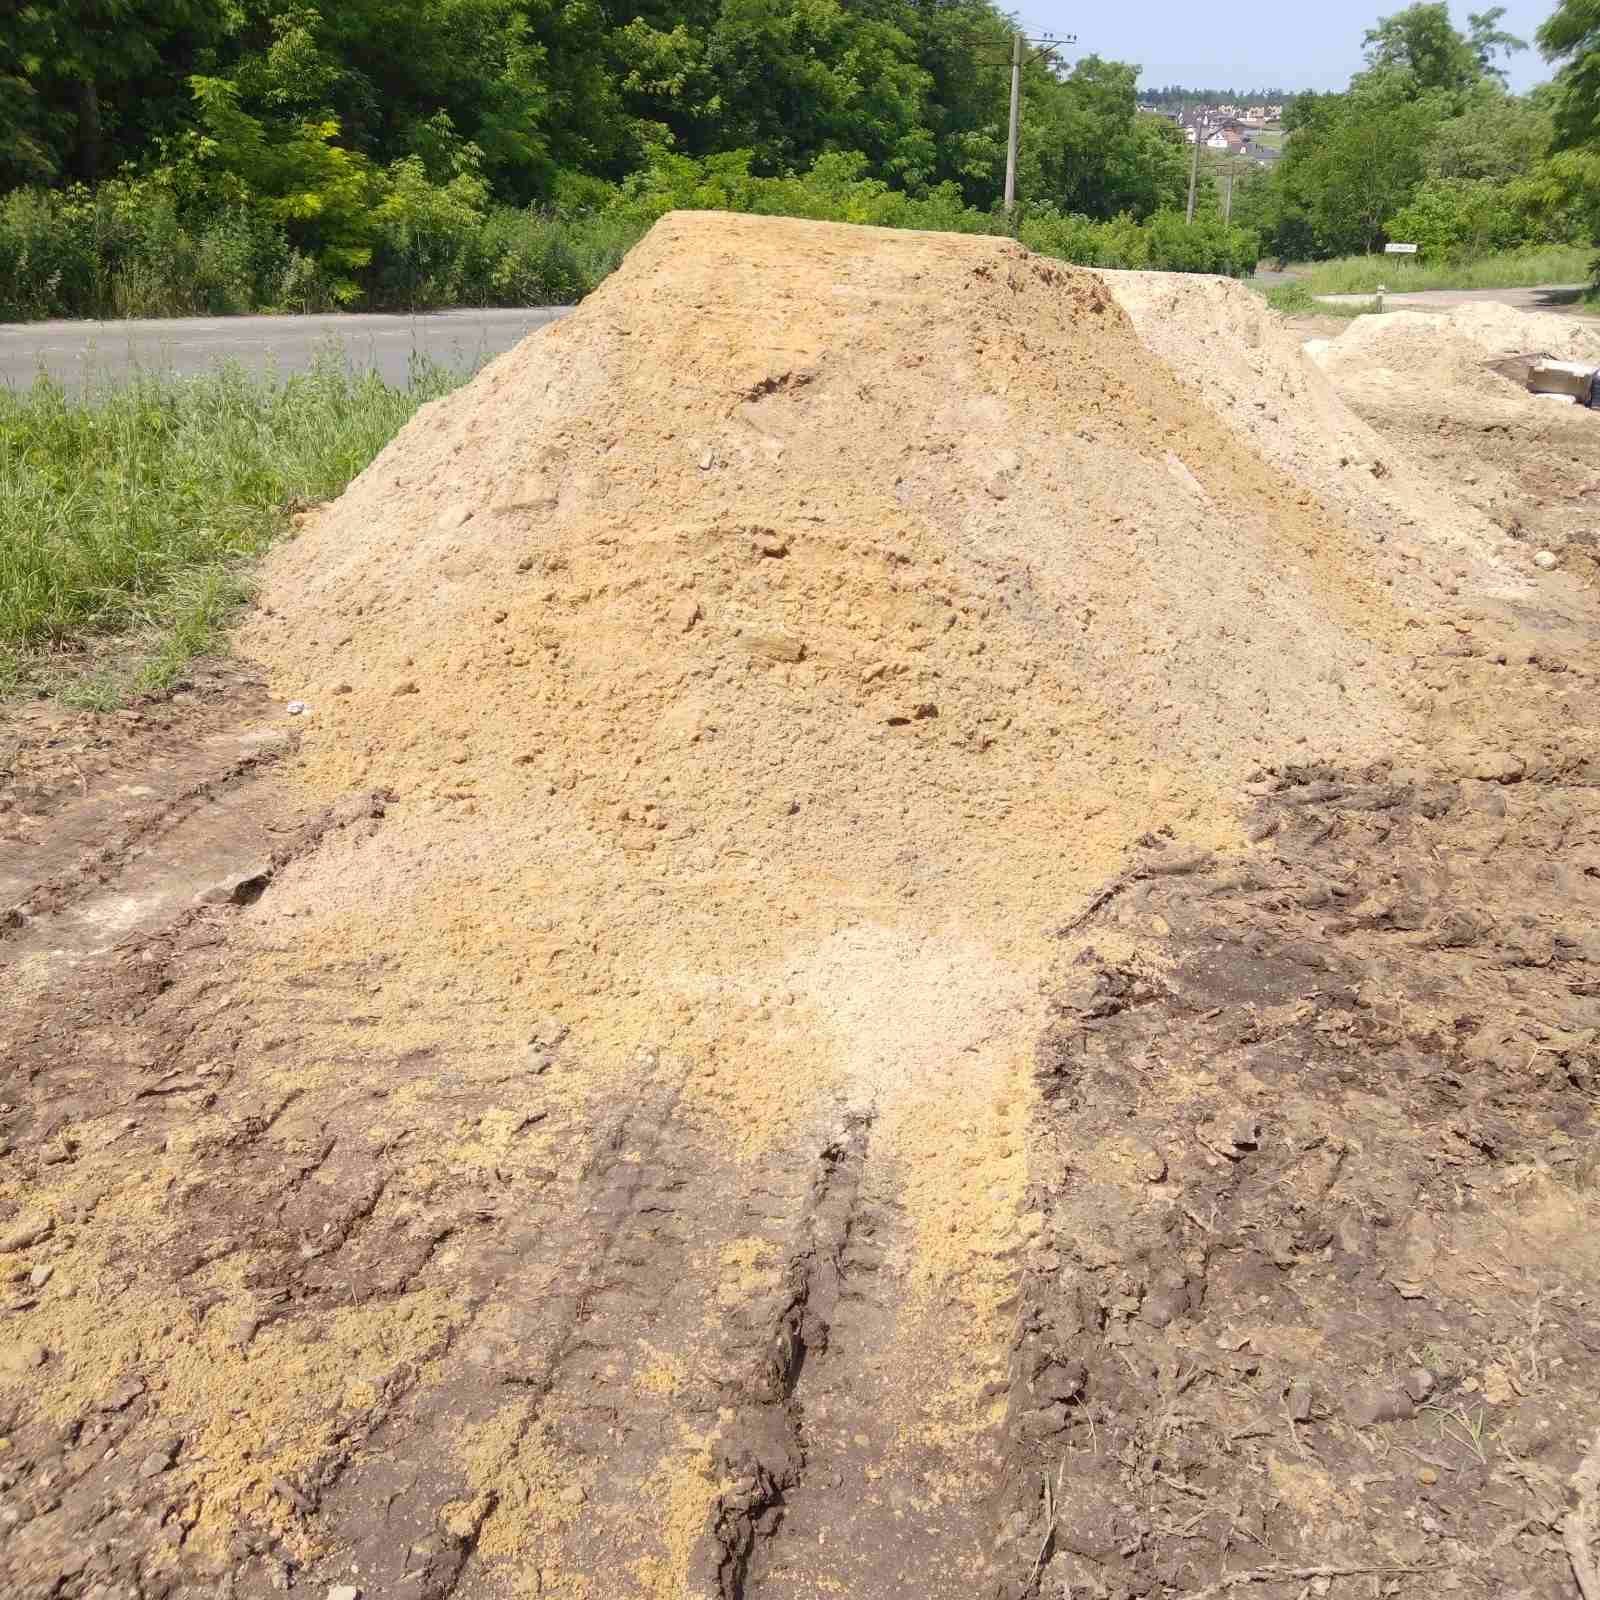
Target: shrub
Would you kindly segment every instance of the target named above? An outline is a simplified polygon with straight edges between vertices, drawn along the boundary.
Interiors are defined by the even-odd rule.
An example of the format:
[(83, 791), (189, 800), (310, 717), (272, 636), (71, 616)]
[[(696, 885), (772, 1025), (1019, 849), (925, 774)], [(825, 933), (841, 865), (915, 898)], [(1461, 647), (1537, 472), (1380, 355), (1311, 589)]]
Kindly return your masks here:
[[(866, 158), (851, 152), (824, 153), (807, 171), (768, 177), (751, 174), (749, 151), (696, 160), (657, 146), (643, 168), (618, 187), (569, 175), (558, 183), (568, 208), (551, 210), (491, 205), (476, 148), (457, 139), (442, 120), (428, 155), (407, 155), (382, 172), (332, 145), (329, 126), (309, 123), (274, 142), (222, 92), (206, 102), (218, 143), (183, 147), (152, 173), (58, 193), (23, 189), (0, 199), (0, 317), (23, 319), (52, 315), (129, 316), (265, 310), (325, 310), (337, 305), (416, 309), (453, 304), (518, 304), (577, 301), (595, 288), (658, 217), (668, 210), (713, 208), (897, 227), (991, 234), (1005, 231), (1005, 218), (967, 206), (954, 182), (913, 197), (868, 176)], [(1126, 214), (1104, 223), (1039, 205), (1023, 214), (1019, 235), (1033, 249), (1086, 265), (1242, 274), (1254, 269), (1255, 235), (1206, 216), (1190, 226), (1170, 211), (1141, 224)], [(232, 150), (232, 167), (217, 167), (223, 149)]]

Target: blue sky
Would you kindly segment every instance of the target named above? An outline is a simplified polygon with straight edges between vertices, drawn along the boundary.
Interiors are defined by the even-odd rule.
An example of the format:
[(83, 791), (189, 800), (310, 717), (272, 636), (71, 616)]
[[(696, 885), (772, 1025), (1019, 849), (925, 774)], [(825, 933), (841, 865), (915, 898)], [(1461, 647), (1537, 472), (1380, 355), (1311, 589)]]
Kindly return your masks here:
[[(1136, 0), (1130, 5), (1087, 7), (1062, 0), (1021, 0), (1019, 14), (1028, 26), (1059, 34), (1076, 33), (1079, 41), (1067, 55), (1096, 53), (1106, 58), (1140, 63), (1144, 68), (1142, 83), (1236, 86), (1279, 84), (1289, 88), (1341, 89), (1361, 64), (1361, 35), (1380, 16), (1402, 9), (1407, 0), (1280, 0), (1229, 7), (1199, 0)], [(1534, 31), (1553, 9), (1555, 0), (1508, 0), (1502, 27), (1532, 42)], [(1550, 70), (1535, 48), (1511, 58), (1511, 87), (1521, 90), (1550, 76)], [(1488, 9), (1493, 0), (1452, 0), (1452, 18), (1464, 29), (1467, 12)]]

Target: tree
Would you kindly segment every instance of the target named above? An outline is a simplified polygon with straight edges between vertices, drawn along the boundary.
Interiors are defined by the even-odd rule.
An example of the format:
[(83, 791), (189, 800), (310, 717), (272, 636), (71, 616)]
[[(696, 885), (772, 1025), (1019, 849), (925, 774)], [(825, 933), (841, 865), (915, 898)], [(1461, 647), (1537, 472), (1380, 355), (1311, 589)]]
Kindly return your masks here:
[(1497, 80), (1504, 87), (1507, 73), (1494, 62), (1497, 55), (1504, 54), (1507, 58), (1528, 48), (1527, 41), (1499, 28), (1499, 23), (1506, 10), (1505, 6), (1496, 6), (1483, 13), (1468, 13), (1468, 43), (1478, 61), (1481, 75)]
[(1446, 179), (1485, 179), (1502, 182), (1529, 174), (1550, 149), (1554, 126), (1550, 111), (1540, 100), (1508, 95), (1487, 79), (1476, 88), (1458, 114), (1441, 122), (1430, 137), (1425, 157), (1428, 177)]
[(231, 16), (224, 0), (37, 0), (9, 11), (0, 42), (0, 79), (20, 79), (24, 91), (6, 96), (24, 119), (0, 152), (0, 159), (92, 181), (106, 171), (109, 148), (145, 145), (182, 124), (189, 111), (185, 79), (204, 53), (227, 36)]
[(1600, 0), (1563, 0), (1537, 33), (1539, 47), (1548, 60), (1561, 63), (1556, 82), (1558, 95), (1555, 112), (1557, 142), (1566, 150), (1600, 145)]
[[(1472, 43), (1453, 27), (1445, 0), (1421, 1), (1381, 20), (1363, 36), (1364, 53), (1370, 72), (1397, 70), (1408, 73), (1417, 90), (1464, 91), (1482, 76), (1483, 68)], [(1484, 13), (1491, 26), (1498, 14)]]

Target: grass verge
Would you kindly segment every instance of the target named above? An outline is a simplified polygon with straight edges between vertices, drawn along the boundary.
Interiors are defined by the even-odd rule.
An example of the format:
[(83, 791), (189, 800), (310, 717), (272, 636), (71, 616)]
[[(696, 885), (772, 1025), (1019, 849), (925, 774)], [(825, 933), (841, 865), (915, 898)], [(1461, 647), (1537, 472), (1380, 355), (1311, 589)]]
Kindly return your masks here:
[(1591, 276), (1596, 253), (1593, 245), (1568, 245), (1504, 252), (1457, 263), (1423, 261), (1408, 257), (1375, 255), (1353, 256), (1290, 268), (1310, 294), (1373, 293), (1381, 284), (1395, 294), (1433, 289), (1484, 289), (1586, 282)]
[[(254, 377), (235, 367), (192, 378), (147, 373), (115, 386), (74, 394), (43, 378), (26, 391), (0, 390), (0, 697), (50, 689), (77, 703), (102, 706), (168, 685), (192, 656), (209, 649), (250, 587), (250, 564), (286, 526), (294, 507), (339, 494), (421, 404), (453, 389), (460, 375), (417, 360), (404, 386), (390, 386), (372, 372), (355, 373), (331, 352), (305, 373), (282, 379)], [(125, 645), (106, 652), (104, 642), (115, 636)]]
[(1270, 287), (1264, 291), (1265, 299), (1273, 309), (1291, 316), (1317, 316), (1349, 319), (1376, 312), (1376, 301), (1330, 304), (1319, 301), (1303, 283), (1295, 282)]

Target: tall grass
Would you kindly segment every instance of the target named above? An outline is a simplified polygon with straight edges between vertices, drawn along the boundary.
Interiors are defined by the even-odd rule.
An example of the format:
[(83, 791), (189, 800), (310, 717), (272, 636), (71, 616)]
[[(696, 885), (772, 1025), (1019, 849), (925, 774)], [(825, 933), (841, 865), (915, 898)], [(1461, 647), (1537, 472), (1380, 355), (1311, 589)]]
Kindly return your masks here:
[(1369, 295), (1382, 285), (1395, 294), (1436, 289), (1484, 289), (1586, 282), (1592, 274), (1595, 252), (1591, 245), (1548, 245), (1494, 254), (1458, 262), (1436, 262), (1401, 256), (1370, 255), (1354, 256), (1289, 268), (1312, 295), (1348, 293)]
[(195, 379), (152, 373), (78, 396), (43, 378), (27, 391), (0, 390), (0, 695), (46, 680), (94, 636), (131, 635), (134, 648), (118, 655), (113, 684), (78, 683), (80, 696), (162, 686), (189, 657), (215, 644), (217, 631), (249, 590), (249, 563), (284, 529), (294, 505), (335, 496), (367, 464), (419, 406), (461, 382), (458, 374), (418, 361), (404, 386), (390, 386), (372, 372), (354, 373), (330, 353), (305, 373), (277, 381), (229, 367)]

